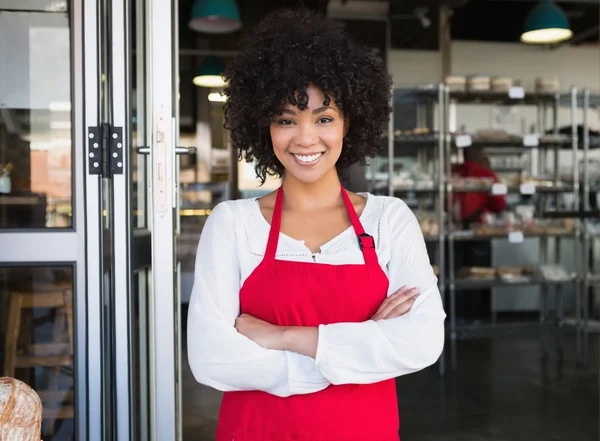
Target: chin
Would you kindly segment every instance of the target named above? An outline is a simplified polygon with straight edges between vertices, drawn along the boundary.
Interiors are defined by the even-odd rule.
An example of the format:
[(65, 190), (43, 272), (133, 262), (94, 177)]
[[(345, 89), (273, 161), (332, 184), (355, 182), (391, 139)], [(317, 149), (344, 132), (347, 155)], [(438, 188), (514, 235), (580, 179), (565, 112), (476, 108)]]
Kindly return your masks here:
[(286, 169), (285, 176), (294, 180), (300, 183), (308, 185), (313, 184), (321, 180), (325, 176), (327, 175), (327, 172), (307, 171), (299, 171), (290, 169)]

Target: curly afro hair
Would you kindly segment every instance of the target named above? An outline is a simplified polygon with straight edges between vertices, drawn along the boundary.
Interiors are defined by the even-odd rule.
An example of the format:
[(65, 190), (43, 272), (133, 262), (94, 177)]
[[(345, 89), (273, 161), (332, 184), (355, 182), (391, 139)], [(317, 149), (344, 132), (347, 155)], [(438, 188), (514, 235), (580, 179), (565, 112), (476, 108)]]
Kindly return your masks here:
[(372, 157), (380, 150), (382, 134), (387, 125), (390, 113), (391, 79), (382, 60), (367, 47), (348, 38), (342, 24), (305, 9), (285, 9), (269, 14), (242, 42), (241, 51), (227, 67), (224, 76), (228, 84), (224, 92), (227, 97), (225, 108), (225, 127), (230, 130), (232, 144), (248, 162), (254, 162), (257, 175), (263, 184), (267, 174), (282, 177), (285, 169), (274, 154), (269, 128), (273, 118), (281, 113), (286, 102), (305, 110), (308, 100), (306, 90), (309, 84), (317, 86), (325, 96), (325, 106), (332, 98), (350, 123), (336, 167), (339, 172), (356, 163), (364, 164), (367, 157)]

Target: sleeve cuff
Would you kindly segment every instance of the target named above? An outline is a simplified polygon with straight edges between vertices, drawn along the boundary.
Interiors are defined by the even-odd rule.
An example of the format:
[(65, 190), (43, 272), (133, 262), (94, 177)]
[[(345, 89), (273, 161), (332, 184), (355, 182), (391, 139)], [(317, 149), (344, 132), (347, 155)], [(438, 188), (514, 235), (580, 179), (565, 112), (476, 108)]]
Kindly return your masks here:
[(285, 351), (288, 369), (288, 382), (291, 390), (295, 394), (309, 393), (324, 389), (331, 383), (323, 376), (319, 370), (315, 368), (315, 362), (312, 358), (291, 352)]
[(318, 340), (316, 353), (315, 358), (315, 366), (318, 372), (323, 372), (322, 366), (326, 364), (327, 356), (327, 352), (326, 348), (327, 344), (326, 337), (327, 331), (325, 325), (319, 325), (318, 330)]

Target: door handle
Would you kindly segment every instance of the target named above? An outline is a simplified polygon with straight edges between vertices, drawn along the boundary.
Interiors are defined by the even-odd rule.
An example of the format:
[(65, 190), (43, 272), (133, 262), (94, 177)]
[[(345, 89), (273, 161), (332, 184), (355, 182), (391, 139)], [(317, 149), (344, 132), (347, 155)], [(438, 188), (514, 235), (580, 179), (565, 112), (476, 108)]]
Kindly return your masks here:
[[(195, 154), (198, 148), (194, 147), (189, 147), (179, 146), (175, 148), (175, 154), (180, 155), (188, 155)], [(151, 148), (146, 146), (142, 146), (144, 147), (137, 147), (136, 149), (136, 153), (141, 154), (150, 154)]]

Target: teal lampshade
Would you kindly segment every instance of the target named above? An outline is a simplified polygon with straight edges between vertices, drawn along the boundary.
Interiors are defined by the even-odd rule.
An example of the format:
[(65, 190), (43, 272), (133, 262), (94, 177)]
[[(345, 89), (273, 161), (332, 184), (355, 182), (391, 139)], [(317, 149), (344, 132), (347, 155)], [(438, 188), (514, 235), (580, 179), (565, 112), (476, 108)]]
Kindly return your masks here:
[(202, 87), (206, 87), (217, 88), (222, 87), (226, 84), (222, 76), (223, 74), (224, 66), (217, 56), (208, 56), (202, 63), (199, 68), (197, 73), (193, 79), (193, 83), (197, 86)]
[(233, 32), (239, 30), (242, 26), (238, 8), (234, 0), (195, 0), (193, 5), (191, 18), (188, 24), (193, 31), (218, 34)]
[(567, 40), (573, 36), (572, 32), (569, 28), (568, 20), (563, 10), (551, 0), (544, 0), (533, 8), (526, 19), (524, 32), (521, 36), (521, 41), (525, 43), (540, 44), (544, 44), (555, 43)]

